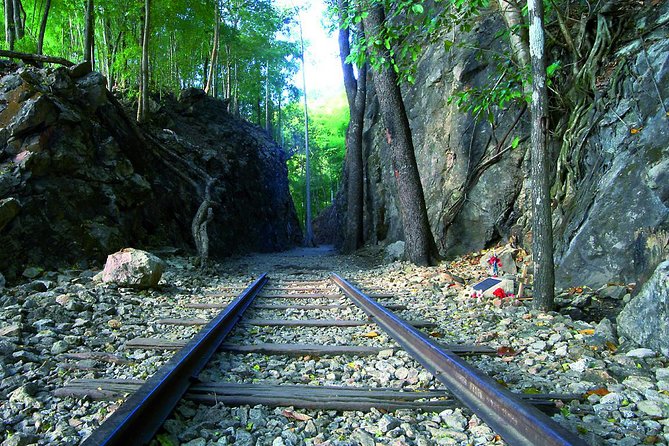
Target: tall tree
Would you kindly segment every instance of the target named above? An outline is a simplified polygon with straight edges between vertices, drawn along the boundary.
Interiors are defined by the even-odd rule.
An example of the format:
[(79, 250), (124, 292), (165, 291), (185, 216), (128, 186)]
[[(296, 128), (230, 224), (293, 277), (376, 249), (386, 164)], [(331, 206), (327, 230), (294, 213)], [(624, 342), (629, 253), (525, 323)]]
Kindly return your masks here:
[(345, 89), (348, 101), (350, 116), (350, 120), (346, 135), (347, 158), (346, 156), (347, 182), (346, 188), (347, 196), (347, 214), (343, 250), (350, 253), (361, 247), (364, 242), (363, 223), (364, 179), (362, 141), (366, 96), (367, 65), (365, 62), (359, 70), (358, 79), (356, 79), (352, 63), (346, 61), (351, 54), (350, 41), (350, 31), (345, 23), (349, 4), (348, 0), (339, 0), (340, 28), (338, 37)]
[(90, 62), (92, 68), (94, 68), (95, 62), (94, 57), (95, 43), (95, 19), (94, 0), (87, 0), (85, 14), (85, 29), (84, 52), (84, 60)]
[(538, 309), (547, 310), (552, 309), (554, 302), (554, 270), (552, 224), (550, 201), (547, 145), (547, 126), (548, 122), (547, 111), (546, 62), (544, 34), (544, 14), (542, 0), (528, 0), (529, 24), (529, 50), (532, 68), (531, 137), (531, 189), (533, 218), (532, 219), (532, 250), (534, 273), (533, 293), (534, 291), (533, 306)]
[(36, 50), (37, 54), (43, 54), (43, 47), (44, 39), (46, 31), (46, 27), (51, 5), (51, 0), (46, 0), (42, 17), (40, 24), (39, 35), (38, 34), (37, 46)]
[(416, 265), (428, 265), (434, 262), (438, 256), (436, 245), (429, 224), (423, 191), (416, 161), (411, 131), (396, 74), (392, 65), (380, 61), (392, 61), (390, 51), (383, 43), (385, 14), (382, 4), (371, 4), (367, 0), (369, 9), (363, 19), (365, 30), (374, 38), (368, 37), (375, 42), (368, 49), (372, 59), (378, 61), (372, 69), (374, 83), (386, 131), (386, 139), (391, 147), (393, 168), (398, 188), (399, 204), (405, 241), (405, 257)]
[(509, 40), (512, 51), (519, 66), (523, 70), (529, 67), (530, 63), (530, 58), (528, 45), (527, 28), (523, 20), (522, 9), (518, 0), (498, 0), (501, 14), (509, 31)]
[(315, 246), (315, 242), (312, 225), (311, 198), (311, 172), (310, 159), (309, 136), (309, 121), (306, 78), (305, 50), (301, 19), (299, 23), (302, 65), (303, 83), (304, 117), (305, 146), (306, 168), (306, 205), (305, 228), (305, 237), (304, 242), (305, 246), (310, 247)]
[(220, 13), (218, 0), (216, 0), (215, 11), (215, 15), (214, 34), (211, 57), (205, 90), (207, 94), (211, 93), (212, 96), (215, 96), (215, 90), (213, 87), (218, 65), (218, 61), (220, 25)]
[(5, 34), (5, 38), (8, 45), (10, 51), (14, 51), (15, 40), (14, 19), (13, 4), (13, 0), (4, 0), (4, 8)]
[(26, 15), (21, 0), (4, 0), (5, 22), (5, 37), (10, 51), (14, 50), (15, 43), (23, 37), (25, 33), (25, 25)]
[(150, 17), (150, 0), (145, 0), (144, 10), (144, 26), (142, 40), (142, 54), (140, 78), (140, 92), (138, 104), (137, 120), (139, 123), (146, 121), (148, 114), (148, 103), (149, 81), (149, 57)]

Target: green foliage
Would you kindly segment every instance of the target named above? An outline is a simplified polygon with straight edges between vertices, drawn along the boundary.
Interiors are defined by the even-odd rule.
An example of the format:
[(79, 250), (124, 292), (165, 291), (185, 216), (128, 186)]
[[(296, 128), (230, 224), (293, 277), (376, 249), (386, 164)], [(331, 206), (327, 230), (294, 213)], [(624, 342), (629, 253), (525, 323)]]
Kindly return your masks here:
[[(230, 98), (240, 115), (265, 126), (264, 105), (269, 101), (272, 112), (291, 86), (289, 80), (297, 69), (298, 47), (289, 27), (294, 11), (281, 9), (275, 6), (272, 0), (152, 0), (150, 49), (151, 83), (150, 88), (153, 92), (176, 93), (186, 87), (204, 88), (212, 52), (216, 10), (220, 11), (219, 53), (217, 71), (216, 96)], [(95, 49), (96, 69), (107, 77), (110, 88), (122, 92), (131, 99), (137, 95), (141, 53), (141, 40), (144, 0), (95, 0)], [(47, 24), (44, 45), (44, 54), (62, 57), (76, 62), (83, 59), (85, 2), (76, 0), (60, 0), (52, 2)], [(16, 43), (16, 51), (35, 52), (44, 5), (44, 1), (23, 2), (26, 13), (26, 36)], [(0, 47), (5, 47), (4, 35)], [(266, 95), (265, 83), (270, 84)]]
[[(352, 2), (348, 11), (344, 12), (344, 26), (354, 30), (368, 14), (369, 8), (379, 5), (383, 6), (386, 13), (386, 21), (382, 29), (371, 36), (371, 30), (365, 30), (366, 35), (354, 42), (348, 61), (361, 66), (367, 59), (374, 70), (382, 66), (389, 66), (393, 68), (402, 82), (414, 83), (418, 59), (421, 55), (426, 41), (434, 42), (441, 38), (449, 49), (453, 42), (443, 38), (445, 34), (458, 26), (465, 31), (469, 30), (482, 9), (489, 7), (489, 0), (436, 0), (428, 5), (423, 0), (403, 0), (399, 1), (381, 0), (370, 0), (362, 6), (362, 2)], [(384, 47), (389, 53), (390, 59), (370, 57), (369, 49), (373, 46)]]
[[(310, 126), (309, 124), (312, 199), (312, 208), (315, 216), (331, 204), (332, 199), (340, 184), (346, 150), (345, 145), (345, 135), (349, 120), (349, 111), (346, 97), (342, 91), (342, 95), (319, 104), (310, 108)], [(304, 224), (305, 212), (305, 201), (306, 184), (305, 180), (306, 162), (304, 151), (304, 108), (297, 103), (290, 106), (286, 111), (286, 123), (284, 127), (285, 146), (289, 153), (288, 165), (290, 186), (291, 192), (300, 221)]]

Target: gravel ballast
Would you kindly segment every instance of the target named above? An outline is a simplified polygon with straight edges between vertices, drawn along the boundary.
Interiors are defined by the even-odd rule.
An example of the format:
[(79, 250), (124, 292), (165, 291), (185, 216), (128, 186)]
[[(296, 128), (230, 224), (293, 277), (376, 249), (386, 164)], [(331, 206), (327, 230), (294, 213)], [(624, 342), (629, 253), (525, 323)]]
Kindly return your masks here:
[[(370, 249), (357, 256), (340, 256), (322, 249), (237, 257), (214, 265), (204, 274), (190, 265), (188, 258), (170, 257), (159, 288), (140, 292), (94, 281), (95, 271), (44, 272), (24, 284), (0, 290), (0, 440), (3, 445), (54, 444), (77, 445), (121, 403), (53, 397), (53, 391), (75, 378), (145, 379), (167, 361), (174, 352), (125, 349), (126, 341), (139, 337), (158, 337), (175, 340), (191, 337), (201, 327), (157, 324), (158, 319), (211, 319), (218, 311), (185, 307), (193, 303), (228, 303), (234, 296), (226, 287), (244, 287), (264, 272), (270, 272), (270, 286), (283, 286), (290, 281), (324, 279), (333, 270), (366, 291), (395, 293), (395, 297), (380, 302), (407, 305), (408, 309), (396, 312), (406, 319), (434, 321), (437, 327), (424, 330), (437, 341), (448, 344), (477, 344), (499, 349), (499, 355), (466, 358), (514, 392), (577, 394), (585, 398), (566, 402), (553, 416), (556, 421), (594, 445), (668, 444), (669, 440), (669, 360), (651, 350), (618, 338), (609, 319), (580, 321), (558, 312), (541, 313), (531, 309), (529, 302), (506, 298), (471, 298), (464, 287), (452, 285), (448, 271), (472, 283), (487, 274), (475, 254), (438, 267), (417, 267), (406, 262), (382, 263), (380, 252)], [(154, 444), (171, 445), (432, 445), (503, 444), (502, 440), (467, 408), (455, 408), (436, 413), (402, 409), (394, 412), (322, 411), (287, 408), (210, 406), (183, 401), (161, 431)], [(405, 389), (443, 388), (402, 350), (384, 350), (376, 356), (323, 357), (220, 353), (199, 378), (203, 381), (317, 385), (337, 385)], [(250, 344), (267, 342), (398, 347), (373, 324), (348, 328), (238, 327), (226, 342)], [(354, 307), (334, 310), (249, 310), (249, 317), (260, 319), (366, 319), (359, 309)], [(339, 300), (262, 299), (262, 303), (341, 304)], [(562, 293), (560, 298), (571, 302), (580, 296)], [(337, 289), (330, 285), (317, 287), (332, 293)]]

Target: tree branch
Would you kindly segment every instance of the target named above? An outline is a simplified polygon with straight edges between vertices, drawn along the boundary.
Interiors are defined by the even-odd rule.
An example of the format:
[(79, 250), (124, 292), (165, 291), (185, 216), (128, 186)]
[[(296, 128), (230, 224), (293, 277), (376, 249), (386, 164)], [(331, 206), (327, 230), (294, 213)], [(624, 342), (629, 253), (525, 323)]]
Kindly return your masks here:
[(64, 58), (48, 56), (36, 54), (17, 52), (16, 51), (0, 50), (0, 57), (3, 57), (11, 59), (19, 59), (25, 62), (33, 63), (50, 63), (59, 64), (68, 67), (74, 66), (74, 63)]

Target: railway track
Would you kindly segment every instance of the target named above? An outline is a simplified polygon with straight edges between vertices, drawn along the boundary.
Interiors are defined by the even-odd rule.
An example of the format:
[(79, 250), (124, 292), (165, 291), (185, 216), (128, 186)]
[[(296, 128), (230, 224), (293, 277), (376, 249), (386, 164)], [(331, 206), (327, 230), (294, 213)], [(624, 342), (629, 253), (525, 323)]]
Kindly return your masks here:
[[(392, 295), (376, 291), (366, 294), (338, 275), (299, 281), (271, 280), (264, 274), (243, 290), (231, 288), (205, 296), (204, 301), (187, 304), (194, 311), (221, 311), (212, 319), (202, 317), (158, 319), (160, 325), (203, 326), (191, 340), (175, 340), (141, 337), (127, 342), (125, 347), (149, 350), (177, 350), (171, 360), (147, 380), (75, 380), (55, 392), (60, 397), (71, 396), (114, 400), (130, 395), (108, 419), (81, 444), (86, 446), (148, 444), (182, 399), (204, 404), (223, 404), (227, 406), (258, 405), (316, 410), (361, 411), (376, 410), (391, 411), (404, 409), (434, 411), (465, 405), (491, 427), (506, 443), (514, 445), (585, 445), (584, 441), (559, 425), (537, 408), (555, 408), (554, 399), (572, 396), (513, 394), (461, 358), (469, 355), (496, 354), (495, 349), (471, 345), (442, 345), (420, 330), (431, 329), (434, 324), (421, 320), (403, 320), (396, 314), (408, 312), (406, 306), (392, 303)], [(305, 364), (304, 383), (289, 382), (282, 375), (282, 368), (288, 368), (296, 356), (301, 365), (320, 357), (339, 358), (332, 361), (353, 364), (350, 358), (385, 357), (394, 355), (409, 355), (430, 373), (423, 375), (424, 388), (407, 389), (376, 382), (367, 387), (323, 384), (314, 380)], [(236, 363), (254, 359), (258, 354), (281, 358), (268, 368), (267, 379), (259, 382), (231, 366)], [(283, 331), (282, 343), (273, 342), (273, 330)], [(328, 381), (346, 381), (344, 374), (332, 373)], [(320, 342), (312, 342), (316, 332)]]

